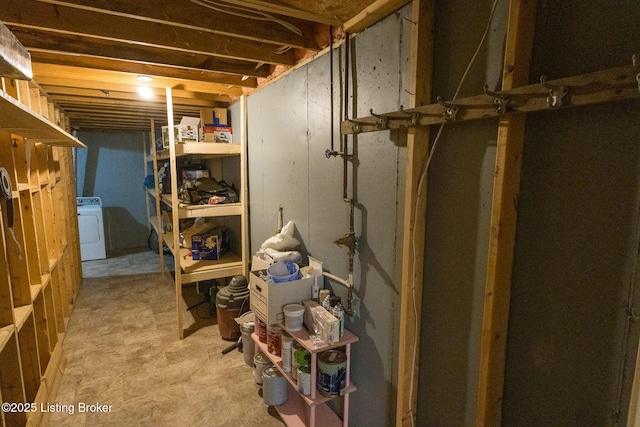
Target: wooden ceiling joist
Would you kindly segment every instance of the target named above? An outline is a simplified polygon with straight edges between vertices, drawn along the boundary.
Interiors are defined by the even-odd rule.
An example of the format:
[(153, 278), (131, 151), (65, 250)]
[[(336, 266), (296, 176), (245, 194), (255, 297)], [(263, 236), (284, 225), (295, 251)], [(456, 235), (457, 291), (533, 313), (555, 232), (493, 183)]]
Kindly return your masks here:
[[(76, 97), (81, 100), (88, 101), (92, 101), (97, 97), (103, 97), (114, 100), (121, 100), (140, 101), (139, 95), (134, 93), (129, 92), (109, 91), (108, 95), (102, 91), (92, 89), (74, 88), (55, 86), (43, 86), (41, 87), (51, 96), (55, 96), (58, 103), (65, 97)], [(219, 103), (215, 101), (190, 98), (174, 98), (174, 105), (181, 105), (206, 108), (220, 107)], [(157, 102), (166, 103), (166, 95), (158, 93), (161, 91), (155, 90), (153, 100)]]
[(224, 58), (242, 59), (253, 62), (286, 65), (294, 65), (293, 51), (278, 53), (276, 45), (241, 39), (203, 31), (195, 31), (180, 27), (173, 27), (168, 31), (157, 23), (74, 8), (32, 1), (26, 14), (24, 0), (4, 0), (0, 13), (0, 19), (5, 25), (30, 30), (44, 29), (61, 34), (98, 38), (108, 41), (123, 42), (145, 46), (162, 48), (180, 52), (216, 56)]
[(71, 66), (118, 72), (134, 73), (138, 75), (146, 75), (157, 77), (208, 82), (216, 82), (222, 84), (252, 88), (258, 87), (256, 77), (250, 77), (243, 81), (242, 76), (217, 72), (208, 70), (174, 67), (148, 63), (129, 61), (119, 59), (85, 55), (81, 56), (60, 52), (42, 51), (35, 49), (31, 49), (32, 61), (42, 63)]
[(49, 51), (64, 51), (72, 54), (102, 57), (152, 64), (159, 64), (190, 69), (197, 69), (257, 77), (268, 77), (269, 69), (268, 65), (261, 65), (257, 67), (253, 63), (199, 54), (177, 55), (172, 51), (159, 48), (112, 41), (83, 36), (64, 34), (58, 34), (54, 37), (49, 36), (49, 32), (45, 31), (12, 26), (7, 26), (27, 49), (35, 49)]
[[(311, 50), (321, 50), (314, 37), (314, 24), (309, 21), (278, 15), (273, 15), (273, 19), (248, 19), (235, 14), (216, 11), (189, 1), (181, 2), (180, 6), (176, 7), (175, 0), (158, 0), (151, 2), (133, 2), (126, 0), (42, 0), (48, 3), (65, 6), (117, 16), (126, 17), (195, 30), (203, 31), (283, 46), (288, 46)], [(171, 10), (170, 14), (164, 12)]]
[[(82, 80), (92, 82), (88, 88), (102, 89), (110, 85), (118, 84), (139, 87), (140, 83), (135, 73), (113, 72), (102, 70), (38, 63), (33, 63), (32, 67), (36, 81), (43, 85), (52, 85), (78, 87), (88, 87), (80, 85)], [(164, 88), (168, 87), (185, 91), (210, 93), (211, 94), (240, 96), (242, 92), (241, 88), (215, 83), (199, 81), (164, 78), (155, 78), (146, 85), (152, 88)]]

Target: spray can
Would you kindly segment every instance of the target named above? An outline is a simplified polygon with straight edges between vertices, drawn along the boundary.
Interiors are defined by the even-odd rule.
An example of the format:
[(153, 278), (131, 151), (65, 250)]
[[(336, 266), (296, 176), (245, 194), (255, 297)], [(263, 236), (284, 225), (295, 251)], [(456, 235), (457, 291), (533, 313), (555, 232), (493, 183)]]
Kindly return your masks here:
[(291, 335), (284, 330), (283, 329), (281, 340), (282, 349), (282, 353), (283, 371), (287, 373), (291, 373), (292, 369), (292, 343), (293, 339)]
[(344, 328), (345, 312), (341, 302), (337, 302), (335, 306), (332, 309), (332, 313), (335, 317), (339, 319), (339, 335), (341, 338), (344, 334)]

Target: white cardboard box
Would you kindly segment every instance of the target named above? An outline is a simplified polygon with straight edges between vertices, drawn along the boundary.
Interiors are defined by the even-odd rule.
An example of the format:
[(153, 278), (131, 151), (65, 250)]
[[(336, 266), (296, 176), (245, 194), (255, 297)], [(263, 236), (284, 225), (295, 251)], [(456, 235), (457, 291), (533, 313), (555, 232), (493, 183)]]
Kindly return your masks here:
[[(288, 304), (295, 303), (300, 303), (311, 298), (312, 288), (315, 281), (315, 277), (310, 277), (293, 281), (277, 283), (269, 283), (266, 279), (266, 270), (251, 271), (249, 279), (250, 295), (250, 302), (251, 310), (262, 320), (268, 325), (280, 323), (284, 321), (283, 307)], [(264, 279), (260, 277), (260, 273), (264, 273)]]

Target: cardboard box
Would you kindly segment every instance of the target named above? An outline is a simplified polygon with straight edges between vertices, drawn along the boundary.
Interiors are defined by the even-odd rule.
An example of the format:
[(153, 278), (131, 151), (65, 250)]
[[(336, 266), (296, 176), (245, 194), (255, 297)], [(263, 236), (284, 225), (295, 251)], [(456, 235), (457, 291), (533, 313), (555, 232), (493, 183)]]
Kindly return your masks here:
[(315, 277), (311, 277), (288, 282), (274, 283), (269, 283), (266, 279), (266, 270), (261, 270), (257, 271), (251, 271), (249, 276), (250, 298), (250, 306), (252, 311), (262, 320), (269, 325), (280, 323), (284, 321), (283, 307), (288, 304), (293, 303), (300, 303), (311, 298), (312, 287), (315, 281)]
[(228, 113), (226, 108), (201, 108), (200, 113), (200, 119), (202, 124), (207, 124), (220, 125), (224, 126), (229, 124), (228, 117)]
[(232, 143), (233, 140), (232, 135), (232, 128), (227, 126), (219, 126), (215, 125), (205, 124), (203, 130), (204, 128), (204, 142), (225, 143)]
[(266, 270), (272, 262), (272, 260), (267, 260), (255, 255), (252, 258), (251, 267), (251, 271), (253, 271)]
[(227, 228), (222, 227), (218, 227), (208, 232), (192, 236), (191, 239), (192, 242), (191, 247), (193, 260), (218, 260), (223, 257), (230, 247), (229, 232)]

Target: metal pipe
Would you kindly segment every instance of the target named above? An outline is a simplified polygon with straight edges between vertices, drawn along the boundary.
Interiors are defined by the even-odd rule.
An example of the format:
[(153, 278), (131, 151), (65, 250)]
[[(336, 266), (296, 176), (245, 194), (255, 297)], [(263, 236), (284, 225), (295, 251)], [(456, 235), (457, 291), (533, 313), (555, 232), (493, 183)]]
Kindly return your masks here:
[(329, 26), (330, 34), (330, 115), (331, 143), (330, 152), (335, 154), (334, 143), (334, 97), (333, 93), (334, 87), (333, 52), (333, 26)]
[(323, 271), (322, 275), (330, 279), (343, 285), (348, 288), (351, 288), (352, 285), (350, 281), (342, 278), (333, 274), (326, 272)]
[[(344, 103), (344, 116), (343, 114), (344, 121), (348, 120), (349, 100), (349, 70), (350, 36), (348, 32), (345, 35), (345, 60)], [(343, 142), (342, 152), (343, 162), (343, 199), (347, 200), (347, 180), (348, 158), (348, 135), (343, 135)]]

